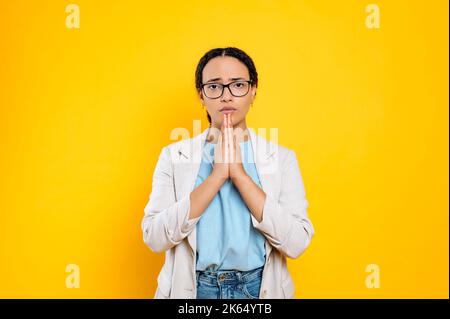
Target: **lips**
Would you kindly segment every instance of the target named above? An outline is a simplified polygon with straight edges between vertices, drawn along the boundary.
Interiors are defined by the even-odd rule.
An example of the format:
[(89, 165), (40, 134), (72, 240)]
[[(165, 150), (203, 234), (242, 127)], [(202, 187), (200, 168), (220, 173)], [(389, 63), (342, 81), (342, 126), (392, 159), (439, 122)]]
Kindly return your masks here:
[(220, 109), (220, 112), (229, 113), (236, 110), (234, 107), (224, 107)]

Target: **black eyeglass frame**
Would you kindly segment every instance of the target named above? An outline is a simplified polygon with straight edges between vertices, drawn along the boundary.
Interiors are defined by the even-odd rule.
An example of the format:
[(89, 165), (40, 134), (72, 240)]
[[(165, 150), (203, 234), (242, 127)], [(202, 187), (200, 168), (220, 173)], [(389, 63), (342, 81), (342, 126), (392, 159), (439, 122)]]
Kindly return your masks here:
[[(202, 84), (201, 88), (206, 97), (207, 97), (210, 99), (216, 99), (222, 97), (222, 96), (226, 87), (229, 91), (231, 95), (232, 95), (235, 97), (241, 97), (245, 96), (249, 93), (251, 85), (254, 82), (251, 80), (236, 80), (238, 81), (233, 81), (225, 85), (226, 84), (217, 83), (213, 82), (207, 83)], [(248, 89), (246, 93), (242, 95), (234, 95), (229, 87), (231, 85), (238, 82), (245, 82), (249, 83)], [(217, 97), (212, 98), (207, 95), (204, 89), (205, 86), (210, 84), (214, 84), (219, 85), (222, 87), (222, 91), (220, 95)]]

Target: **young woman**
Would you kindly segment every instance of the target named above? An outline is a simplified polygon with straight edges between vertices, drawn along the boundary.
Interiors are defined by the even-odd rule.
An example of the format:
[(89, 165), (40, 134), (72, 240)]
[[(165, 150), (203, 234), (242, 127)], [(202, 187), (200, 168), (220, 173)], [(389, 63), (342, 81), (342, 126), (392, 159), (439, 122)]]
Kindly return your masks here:
[(289, 149), (271, 142), (258, 135), (246, 125), (246, 116), (255, 98), (258, 81), (258, 75), (252, 59), (240, 49), (228, 47), (212, 49), (199, 60), (196, 72), (196, 87), (201, 102), (206, 108), (210, 127), (195, 137), (176, 142), (164, 147), (159, 157), (153, 177), (152, 191), (145, 209), (142, 227), (144, 242), (155, 252), (165, 251), (166, 256), (165, 263), (158, 277), (158, 287), (154, 298), (206, 298), (221, 299), (294, 298), (294, 286), (286, 264), (286, 257), (297, 258), (306, 250), (314, 234), (314, 229), (306, 211), (308, 204), (300, 171), (295, 153)]

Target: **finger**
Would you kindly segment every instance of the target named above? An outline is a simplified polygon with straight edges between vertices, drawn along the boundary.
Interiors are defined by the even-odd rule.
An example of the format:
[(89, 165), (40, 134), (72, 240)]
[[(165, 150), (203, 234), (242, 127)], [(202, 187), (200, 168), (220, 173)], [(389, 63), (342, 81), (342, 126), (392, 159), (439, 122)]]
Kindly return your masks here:
[(238, 150), (239, 150), (236, 138), (236, 137), (233, 133), (233, 139), (234, 151), (235, 159), (235, 163), (236, 163), (240, 162), (238, 160), (239, 157), (238, 154)]
[(239, 137), (235, 136), (236, 155), (236, 158), (238, 163), (242, 163), (242, 151), (239, 143), (238, 142), (238, 138)]
[(235, 146), (233, 136), (233, 128), (231, 124), (231, 114), (228, 114), (228, 123), (227, 121), (228, 127), (228, 135), (230, 154), (230, 162), (234, 162), (235, 160)]
[(229, 158), (229, 163), (232, 163), (233, 161), (233, 143), (230, 132), (231, 131), (230, 120), (230, 114), (228, 114), (227, 117), (227, 134), (228, 140)]
[(224, 116), (224, 120), (221, 127), (220, 138), (220, 147), (219, 152), (220, 150), (221, 163), (225, 163), (226, 161), (226, 151), (225, 144), (226, 146), (225, 139), (225, 114)]
[(229, 145), (228, 134), (228, 130), (227, 125), (228, 127), (228, 121), (227, 116), (228, 115), (224, 114), (224, 151), (225, 163), (229, 163)]
[(226, 123), (226, 115), (224, 112), (223, 117), (222, 123), (221, 127), (225, 127)]

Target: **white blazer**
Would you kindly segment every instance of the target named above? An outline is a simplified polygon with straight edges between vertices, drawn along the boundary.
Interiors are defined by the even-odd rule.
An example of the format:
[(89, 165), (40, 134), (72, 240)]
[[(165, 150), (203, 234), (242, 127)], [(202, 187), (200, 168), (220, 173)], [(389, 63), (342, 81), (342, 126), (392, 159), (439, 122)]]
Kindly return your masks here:
[[(195, 137), (172, 143), (162, 148), (153, 176), (152, 190), (147, 204), (144, 209), (144, 215), (141, 225), (145, 244), (154, 252), (165, 252), (165, 262), (157, 278), (158, 286), (154, 298), (196, 298), (196, 224), (200, 217), (189, 220), (190, 194), (194, 188), (201, 162), (203, 147), (209, 128)], [(260, 223), (251, 215), (253, 226), (265, 236), (266, 261), (263, 272), (260, 294), (260, 298), (294, 298), (294, 285), (286, 264), (286, 257), (293, 258), (299, 257), (309, 245), (314, 233), (314, 228), (308, 217), (304, 185), (295, 153), (289, 149), (271, 142), (256, 134), (253, 129), (248, 128), (254, 155), (255, 164), (266, 199), (263, 208), (263, 218)]]

